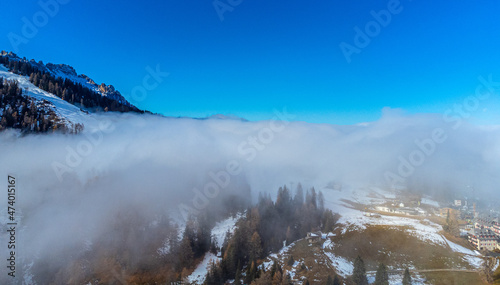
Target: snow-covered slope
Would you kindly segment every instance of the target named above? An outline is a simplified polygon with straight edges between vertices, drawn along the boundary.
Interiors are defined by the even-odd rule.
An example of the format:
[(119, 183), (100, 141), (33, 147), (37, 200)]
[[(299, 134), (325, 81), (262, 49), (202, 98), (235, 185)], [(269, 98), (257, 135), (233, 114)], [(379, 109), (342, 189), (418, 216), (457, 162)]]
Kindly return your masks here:
[(91, 116), (76, 106), (69, 103), (56, 96), (33, 85), (26, 76), (18, 75), (8, 71), (6, 67), (0, 64), (0, 77), (4, 78), (4, 79), (17, 81), (19, 85), (23, 90), (23, 95), (28, 96), (42, 102), (45, 100), (50, 102), (48, 107), (54, 110), (59, 117), (65, 120), (68, 126), (73, 126), (78, 123), (85, 125), (90, 124)]
[[(375, 187), (362, 189), (356, 188), (345, 187), (339, 190), (335, 190), (326, 188), (322, 190), (325, 198), (325, 207), (329, 208), (341, 215), (339, 223), (343, 224), (343, 233), (349, 230), (363, 230), (368, 226), (379, 225), (396, 227), (404, 229), (410, 235), (416, 237), (425, 242), (448, 248), (453, 251), (459, 253), (465, 261), (475, 268), (480, 268), (483, 262), (482, 257), (473, 251), (465, 248), (448, 240), (441, 234), (442, 228), (441, 226), (425, 218), (415, 218), (385, 215), (369, 216), (365, 215), (362, 211), (355, 209), (346, 202), (350, 201), (355, 202), (365, 206), (379, 204), (394, 198), (394, 194)], [(438, 206), (438, 203), (426, 197), (424, 202), (429, 205)], [(371, 194), (374, 192), (378, 194), (375, 199)]]
[[(236, 228), (236, 222), (244, 215), (240, 213), (234, 217), (230, 217), (224, 220), (217, 223), (212, 230), (212, 236), (215, 240), (218, 246), (221, 247), (224, 241), (227, 232), (233, 233)], [(200, 263), (189, 277), (187, 277), (188, 282), (192, 284), (203, 284), (211, 261), (220, 261), (220, 258), (209, 252), (205, 254), (205, 256), (202, 262)]]
[(55, 64), (51, 63), (43, 64), (41, 61), (37, 63), (34, 59), (29, 60), (23, 59), (12, 53), (2, 52), (0, 55), (6, 57), (11, 61), (20, 61), (28, 63), (34, 67), (39, 70), (50, 74), (55, 77), (60, 77), (63, 79), (68, 79), (77, 84), (81, 84), (82, 86), (87, 88), (99, 94), (104, 97), (107, 97), (127, 106), (132, 107), (133, 105), (129, 102), (121, 95), (119, 91), (115, 89), (112, 85), (107, 85), (103, 83), (98, 84), (93, 80), (89, 77), (83, 74), (78, 75), (76, 71), (72, 66), (65, 64)]

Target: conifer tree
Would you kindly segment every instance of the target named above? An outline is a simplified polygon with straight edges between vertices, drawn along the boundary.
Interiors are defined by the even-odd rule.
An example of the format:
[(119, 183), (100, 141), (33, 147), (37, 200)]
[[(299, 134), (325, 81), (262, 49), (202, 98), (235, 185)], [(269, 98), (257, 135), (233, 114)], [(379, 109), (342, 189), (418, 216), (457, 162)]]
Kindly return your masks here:
[(336, 274), (333, 281), (333, 285), (341, 285), (341, 283), (337, 274)]
[(238, 262), (237, 271), (236, 271), (234, 284), (237, 285), (241, 285), (241, 277), (240, 262)]
[(382, 263), (381, 262), (377, 270), (374, 285), (389, 285), (389, 281), (388, 274), (386, 266)]
[(404, 272), (402, 284), (405, 285), (410, 285), (412, 284), (412, 280), (409, 269), (407, 267)]
[(355, 285), (368, 285), (368, 279), (367, 281), (366, 271), (365, 267), (364, 262), (360, 256), (359, 256), (355, 259), (354, 264), (354, 266), (352, 278)]

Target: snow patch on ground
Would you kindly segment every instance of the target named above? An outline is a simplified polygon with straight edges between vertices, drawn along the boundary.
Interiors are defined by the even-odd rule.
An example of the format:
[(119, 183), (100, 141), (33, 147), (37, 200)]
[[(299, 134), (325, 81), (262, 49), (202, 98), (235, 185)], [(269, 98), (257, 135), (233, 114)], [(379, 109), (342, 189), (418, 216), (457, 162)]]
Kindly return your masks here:
[[(272, 265), (274, 262), (274, 260), (285, 262), (284, 258), (283, 260), (283, 255), (287, 254), (292, 247), (300, 240), (298, 240), (286, 246), (284, 246), (276, 253), (274, 253), (268, 256), (262, 264), (260, 268), (264, 268), (267, 272), (267, 270), (271, 269)], [(294, 267), (297, 262), (296, 260), (294, 265)]]
[(477, 269), (480, 269), (482, 266), (484, 261), (483, 260), (483, 259), (476, 256), (465, 255), (464, 254), (463, 259), (467, 262), (472, 266)]
[(216, 242), (217, 246), (221, 247), (224, 241), (227, 231), (233, 233), (236, 227), (236, 222), (246, 213), (239, 213), (234, 217), (230, 217), (224, 220), (217, 223), (212, 230), (212, 236)]
[[(212, 230), (212, 236), (216, 241), (218, 246), (222, 246), (227, 230), (232, 234), (236, 228), (236, 222), (246, 213), (239, 213), (234, 217), (230, 217), (224, 220), (217, 223)], [(205, 254), (203, 261), (198, 265), (191, 275), (187, 277), (188, 282), (195, 284), (203, 284), (207, 273), (209, 265), (211, 260), (218, 261), (222, 259), (209, 252)]]
[(492, 270), (494, 273), (496, 271), (500, 264), (500, 259), (498, 259), (497, 258), (496, 263)]
[(447, 240), (446, 238), (445, 240), (450, 247), (453, 251), (465, 254), (474, 256), (478, 256), (478, 254), (471, 250), (457, 244)]
[(322, 248), (325, 249), (332, 249), (333, 245), (334, 245), (332, 241), (329, 239), (328, 239), (323, 243)]
[(214, 254), (210, 253), (206, 253), (204, 258), (203, 260), (197, 267), (190, 276), (187, 277), (187, 281), (190, 283), (197, 284), (201, 284), (205, 281), (206, 273), (207, 275), (209, 265), (212, 260), (214, 261), (218, 261), (219, 259)]
[[(393, 226), (402, 228), (409, 233), (423, 241), (446, 247), (450, 247), (453, 251), (463, 254), (464, 260), (474, 267), (479, 268), (483, 262), (479, 255), (473, 251), (456, 244), (449, 241), (439, 233), (442, 229), (441, 226), (426, 219), (422, 220), (404, 217), (380, 215), (380, 217), (365, 216), (362, 211), (355, 209), (345, 201), (350, 201), (365, 205), (371, 205), (378, 200), (391, 199), (391, 193), (374, 187), (368, 189), (362, 188), (357, 189), (345, 187), (342, 190), (322, 189), (325, 199), (325, 207), (329, 208), (341, 215), (339, 222), (344, 225), (341, 234), (345, 234), (348, 231), (360, 231), (365, 229), (369, 225)], [(436, 207), (440, 207), (438, 203), (428, 198), (422, 198), (422, 203)]]
[(170, 248), (169, 241), (170, 240), (166, 239), (165, 240), (162, 247), (161, 247), (157, 249), (157, 253), (162, 256), (166, 255), (170, 252)]
[(348, 275), (352, 275), (353, 269), (353, 264), (345, 258), (337, 256), (334, 254), (330, 252), (324, 252), (331, 262), (332, 265), (336, 270), (338, 274), (344, 277), (347, 277)]
[(380, 225), (400, 227), (406, 227), (406, 229), (409, 233), (423, 241), (441, 245), (446, 245), (446, 241), (444, 239), (439, 233), (442, 229), (441, 225), (423, 219), (423, 223), (419, 220), (409, 218), (394, 216), (388, 216), (382, 215), (379, 217), (368, 217), (363, 215), (361, 211), (351, 209), (347, 215), (343, 215), (339, 221), (341, 223), (345, 225), (342, 234), (344, 234), (349, 230), (365, 230), (367, 225)]

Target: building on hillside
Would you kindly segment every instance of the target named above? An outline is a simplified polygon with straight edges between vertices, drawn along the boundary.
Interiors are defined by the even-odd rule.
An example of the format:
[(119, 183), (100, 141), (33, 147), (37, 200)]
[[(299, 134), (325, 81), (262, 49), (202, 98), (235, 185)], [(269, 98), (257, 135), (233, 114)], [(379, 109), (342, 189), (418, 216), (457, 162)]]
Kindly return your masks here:
[(375, 210), (383, 212), (388, 212), (393, 213), (394, 211), (395, 210), (391, 208), (386, 206), (377, 206), (376, 205)]
[(316, 243), (321, 241), (322, 237), (322, 233), (320, 232), (308, 232), (307, 235), (306, 239), (308, 242), (309, 243)]
[(462, 206), (462, 200), (454, 200), (454, 206), (458, 207)]
[(468, 237), (469, 242), (478, 250), (485, 250), (492, 251), (498, 248), (499, 243), (499, 239), (497, 235), (494, 234), (491, 230), (487, 229), (478, 229), (476, 228)]
[(495, 234), (499, 236), (500, 236), (500, 224), (497, 219), (479, 218), (475, 220), (474, 227), (477, 229), (486, 229), (490, 230)]
[(500, 223), (498, 221), (494, 221), (493, 223), (492, 221), (491, 229), (496, 235), (500, 236)]
[(466, 237), (470, 234), (472, 234), (474, 230), (474, 226), (473, 224), (469, 224), (467, 221), (459, 220), (458, 223), (458, 227), (460, 231), (460, 236)]
[(415, 216), (419, 215), (418, 211), (414, 210), (416, 209), (408, 208), (399, 208), (395, 210), (394, 213), (399, 214), (411, 216)]

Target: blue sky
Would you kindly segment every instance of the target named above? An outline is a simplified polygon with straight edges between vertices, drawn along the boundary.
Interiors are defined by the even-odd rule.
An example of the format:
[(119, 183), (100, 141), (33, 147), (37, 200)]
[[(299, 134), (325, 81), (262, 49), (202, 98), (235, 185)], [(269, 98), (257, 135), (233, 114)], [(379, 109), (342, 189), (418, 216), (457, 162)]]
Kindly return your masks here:
[[(58, 3), (58, 11), (48, 16), (47, 24), (40, 26), (34, 35), (14, 48), (8, 34), (23, 36), (23, 16), (31, 22), (44, 9), (35, 1), (19, 0), (6, 3), (0, 11), (1, 27), (0, 50), (17, 50), (18, 55), (48, 62), (71, 64), (80, 73), (87, 74), (96, 81), (114, 85), (122, 94), (141, 108), (171, 116), (185, 116), (202, 117), (220, 113), (231, 114), (253, 120), (271, 119), (274, 109), (287, 108), (298, 120), (317, 123), (349, 124), (378, 120), (384, 107), (401, 108), (410, 113), (442, 113), (473, 93), (479, 83), (478, 76), (491, 76), (500, 82), (500, 2), (494, 1), (443, 1), (435, 2), (414, 0), (388, 1), (303, 1), (219, 0), (220, 5), (234, 5), (220, 18), (212, 1), (84, 1), (42, 0), (43, 3)], [(389, 10), (390, 5), (397, 5), (399, 13), (391, 14), (391, 20), (377, 32), (373, 32), (368, 45), (352, 56), (349, 64), (339, 46), (343, 42), (354, 46), (355, 26), (363, 30), (374, 18), (370, 11)], [(148, 92), (145, 100), (136, 103), (131, 96), (133, 88), (141, 85), (148, 66), (157, 67), (170, 75), (154, 89)], [(473, 116), (481, 122), (500, 124), (500, 105), (495, 96), (482, 103)]]

